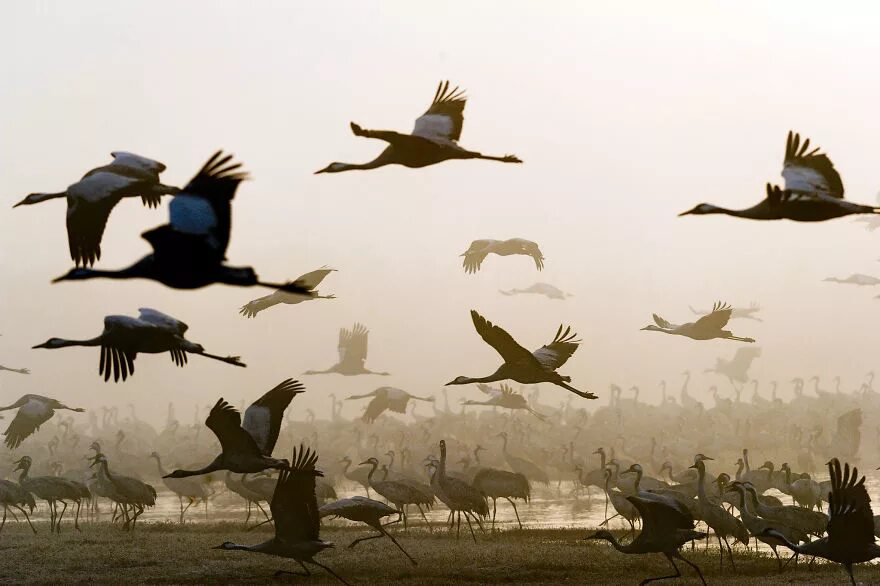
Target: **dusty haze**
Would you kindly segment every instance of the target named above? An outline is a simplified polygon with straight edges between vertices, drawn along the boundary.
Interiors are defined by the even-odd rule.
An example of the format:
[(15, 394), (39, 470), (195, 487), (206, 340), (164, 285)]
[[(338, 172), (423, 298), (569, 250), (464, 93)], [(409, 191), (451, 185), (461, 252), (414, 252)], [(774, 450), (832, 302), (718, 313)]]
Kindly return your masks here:
[[(474, 307), (531, 349), (549, 341), (560, 321), (573, 325), (585, 342), (563, 370), (579, 388), (598, 392), (604, 405), (609, 383), (640, 385), (646, 399), (656, 401), (660, 378), (677, 388), (684, 368), (700, 371), (738, 348), (725, 340), (702, 343), (640, 331), (655, 311), (674, 322), (692, 318), (686, 306), (707, 307), (717, 298), (738, 306), (760, 301), (765, 322), (732, 321), (734, 333), (755, 337), (764, 352), (751, 373), (762, 380), (817, 376), (844, 374), (844, 390), (853, 390), (876, 362), (878, 290), (821, 283), (827, 275), (879, 274), (877, 237), (849, 219), (814, 225), (748, 222), (723, 217), (677, 218), (676, 214), (704, 200), (737, 209), (762, 199), (765, 181), (779, 182), (786, 131), (794, 128), (830, 154), (852, 200), (873, 204), (879, 186), (880, 84), (865, 70), (880, 51), (875, 19), (841, 5), (830, 19), (827, 3), (584, 2), (310, 3), (160, 2), (149, 3), (69, 2), (6, 3), (0, 30), (0, 75), (3, 293), (0, 308), (0, 365), (31, 368), (31, 377), (2, 373), (3, 404), (32, 391), (89, 408), (134, 403), (142, 418), (163, 419), (169, 400), (177, 403), (177, 418), (189, 423), (194, 405), (254, 398), (283, 378), (334, 364), (338, 329), (360, 320), (371, 329), (369, 367), (393, 372), (391, 377), (302, 377), (309, 391), (292, 404), (295, 419), (308, 407), (327, 418), (330, 392), (342, 396), (388, 384), (420, 394), (436, 393), (457, 374), (488, 375), (500, 359), (474, 332), (467, 311)], [(230, 263), (254, 265), (263, 279), (279, 281), (327, 264), (338, 269), (319, 288), (339, 299), (270, 309), (251, 321), (238, 316), (238, 306), (269, 291), (216, 286), (190, 293), (151, 283), (98, 281), (49, 285), (49, 280), (69, 270), (62, 201), (10, 209), (27, 192), (61, 190), (120, 149), (132, 151), (167, 163), (163, 182), (182, 186), (218, 147), (231, 150), (254, 176), (235, 197)], [(330, 162), (371, 160), (385, 144), (352, 136), (348, 122), (407, 132), (428, 105), (438, 81), (447, 78), (469, 90), (462, 145), (490, 154), (515, 153), (526, 162), (521, 166), (455, 161), (416, 171), (398, 167), (334, 175), (311, 175)], [(98, 379), (98, 350), (85, 348), (50, 351), (29, 349), (50, 337), (87, 338), (100, 334), (105, 314), (132, 314), (146, 305), (188, 322), (190, 338), (215, 353), (242, 355), (247, 370), (192, 357), (188, 368), (176, 369), (167, 356), (141, 355), (134, 378), (120, 385)], [(150, 250), (138, 234), (167, 220), (167, 208), (149, 211), (130, 199), (113, 211), (98, 268), (124, 267)], [(535, 239), (547, 258), (541, 274), (528, 257), (489, 257), (477, 275), (465, 275), (458, 256), (474, 238)], [(497, 290), (524, 286), (546, 281), (576, 295), (563, 303), (536, 296), (503, 297)], [(722, 378), (701, 374), (690, 388), (699, 397), (712, 383), (729, 390)], [(569, 399), (568, 392), (547, 386), (540, 399), (554, 406)], [(475, 390), (458, 387), (449, 391), (452, 403)], [(346, 403), (347, 417), (363, 405)]]

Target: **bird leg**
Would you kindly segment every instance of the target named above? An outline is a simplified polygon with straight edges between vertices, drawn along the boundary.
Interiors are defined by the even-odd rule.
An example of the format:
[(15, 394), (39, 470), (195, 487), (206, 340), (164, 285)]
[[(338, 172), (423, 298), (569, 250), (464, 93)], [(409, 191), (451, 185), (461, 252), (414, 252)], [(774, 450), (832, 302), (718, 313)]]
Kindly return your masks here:
[(62, 500), (62, 504), (64, 505), (61, 513), (59, 517), (57, 518), (56, 523), (56, 532), (60, 534), (60, 523), (62, 519), (68, 505), (67, 505), (66, 501)]
[(78, 519), (80, 514), (81, 506), (81, 499), (76, 502), (77, 505), (75, 517), (75, 530), (82, 532), (78, 524)]
[(493, 496), (493, 503), (492, 522), (491, 529), (494, 533), (495, 529), (496, 509), (497, 502), (497, 499)]
[(644, 585), (654, 581), (676, 578), (681, 576), (680, 570), (675, 563), (672, 555), (668, 553), (663, 553), (672, 565), (676, 572), (676, 574), (645, 579), (640, 582), (639, 586), (644, 586)]
[(331, 569), (328, 567), (316, 561), (312, 560), (311, 563), (312, 563), (323, 569), (337, 579), (338, 581), (347, 586), (351, 586), (349, 583)]
[(517, 509), (516, 505), (514, 501), (508, 497), (505, 497), (512, 506), (515, 512), (516, 517), (519, 525), (519, 528), (522, 529), (522, 524), (520, 518), (519, 518)]
[(724, 542), (727, 548), (728, 552), (728, 556), (730, 560), (732, 568), (735, 570), (735, 565), (734, 560), (732, 555), (732, 551), (729, 543), (726, 537), (724, 537)]
[(392, 541), (407, 557), (411, 561), (413, 565), (418, 565), (415, 559), (410, 556), (392, 535), (380, 527), (380, 531)]
[(260, 504), (259, 501), (255, 501), (255, 503), (262, 513), (263, 513), (267, 520), (269, 520), (270, 517), (269, 516)]
[(7, 514), (8, 507), (4, 504), (3, 511), (3, 515), (2, 522), (0, 522), (0, 532), (2, 532), (2, 530), (5, 525)]
[(251, 515), (251, 509), (252, 505), (250, 500), (246, 499), (247, 506), (246, 509), (246, 513), (245, 527), (247, 527), (247, 524)]
[[(693, 568), (697, 573), (703, 585), (706, 586), (706, 582), (699, 568), (693, 563), (688, 560), (682, 556), (678, 552), (674, 552), (676, 553), (670, 555), (678, 559), (679, 559), (687, 564)], [(670, 561), (672, 561), (671, 556)], [(669, 554), (666, 555), (669, 557)], [(678, 568), (675, 569), (678, 570)]]
[[(185, 512), (192, 506), (195, 501), (192, 497), (188, 497), (189, 501), (186, 507), (182, 508), (180, 518), (180, 523), (183, 523)], [(181, 501), (181, 506), (182, 504), (182, 499)]]
[(247, 529), (245, 530), (247, 531), (251, 531), (261, 526), (271, 522), (275, 519), (273, 517), (259, 523), (254, 526)]
[(456, 540), (458, 541), (460, 538), (460, 525), (461, 511), (457, 511), (457, 529)]
[(433, 533), (431, 527), (430, 523), (426, 517), (426, 516), (421, 506), (421, 504), (417, 504), (417, 507), (423, 518), (429, 530), (429, 533)]
[[(372, 535), (356, 539), (347, 546), (349, 549), (353, 549), (358, 543), (369, 540), (378, 539), (382, 537), (386, 534), (383, 530), (378, 535)], [(389, 536), (390, 538), (390, 533)]]
[(472, 525), (470, 521), (470, 514), (466, 511), (464, 511), (464, 513), (468, 527), (469, 527), (474, 543), (476, 543), (476, 539), (475, 534), (473, 530)]

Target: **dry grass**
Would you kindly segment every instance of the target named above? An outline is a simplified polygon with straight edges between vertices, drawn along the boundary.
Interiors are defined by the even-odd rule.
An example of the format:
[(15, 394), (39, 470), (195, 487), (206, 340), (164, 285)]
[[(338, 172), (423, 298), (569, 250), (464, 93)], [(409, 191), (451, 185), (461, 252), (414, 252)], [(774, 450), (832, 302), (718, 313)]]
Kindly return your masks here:
[[(352, 539), (369, 534), (360, 528), (326, 526), (321, 536), (338, 544), (337, 549), (326, 551), (317, 558), (354, 584), (480, 584), (493, 582), (517, 584), (636, 584), (644, 578), (669, 573), (670, 568), (660, 555), (626, 556), (603, 544), (579, 541), (587, 532), (581, 529), (507, 531), (485, 536), (479, 535), (475, 546), (469, 537), (458, 542), (444, 532), (429, 534), (420, 528), (398, 538), (420, 564), (413, 567), (388, 539), (368, 541), (351, 550), (345, 547)], [(114, 584), (151, 583), (268, 583), (277, 569), (297, 570), (295, 562), (242, 552), (209, 549), (227, 540), (251, 544), (267, 539), (270, 529), (244, 532), (239, 524), (157, 524), (140, 526), (134, 533), (124, 533), (109, 524), (85, 524), (82, 533), (73, 533), (67, 525), (61, 535), (49, 536), (45, 524), (38, 525), (39, 535), (34, 535), (25, 527), (8, 523), (0, 538), (0, 584), (37, 584), (83, 582)], [(775, 560), (736, 548), (737, 572), (719, 572), (717, 550), (704, 553), (701, 546), (696, 552), (685, 551), (685, 555), (700, 566), (710, 584), (751, 585), (848, 583), (841, 567), (818, 563), (810, 570), (804, 562), (778, 574)], [(333, 584), (333, 579), (318, 569), (310, 579), (286, 576), (277, 583), (310, 584)], [(860, 584), (880, 583), (880, 567), (863, 565), (855, 570)], [(699, 584), (691, 569), (684, 568), (685, 579), (675, 584)]]

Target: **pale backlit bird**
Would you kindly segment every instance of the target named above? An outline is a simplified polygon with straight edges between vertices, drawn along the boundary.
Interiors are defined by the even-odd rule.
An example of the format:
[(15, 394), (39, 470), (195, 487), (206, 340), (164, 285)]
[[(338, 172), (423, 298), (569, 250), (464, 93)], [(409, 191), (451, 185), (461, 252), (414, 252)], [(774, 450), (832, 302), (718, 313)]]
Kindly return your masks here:
[(475, 328), (484, 341), (495, 349), (501, 356), (504, 362), (493, 374), (483, 377), (458, 376), (446, 385), (458, 385), (476, 383), (490, 383), (509, 379), (524, 384), (532, 384), (547, 382), (560, 386), (584, 398), (595, 399), (599, 397), (589, 392), (582, 392), (569, 385), (572, 378), (558, 374), (556, 370), (565, 364), (577, 348), (580, 342), (569, 326), (564, 330), (561, 324), (552, 342), (534, 351), (530, 352), (518, 344), (507, 331), (487, 320), (472, 309), (471, 315)]
[(655, 331), (682, 336), (697, 340), (725, 339), (752, 343), (756, 341), (752, 338), (740, 337), (734, 335), (728, 330), (723, 329), (730, 319), (732, 309), (728, 305), (716, 302), (711, 313), (703, 316), (696, 321), (679, 325), (673, 324), (656, 314), (653, 314), (654, 323), (640, 329), (647, 331)]
[(365, 366), (368, 350), (368, 339), (369, 331), (363, 324), (355, 323), (352, 329), (344, 328), (340, 329), (337, 350), (338, 350), (339, 360), (336, 364), (325, 370), (308, 370), (304, 374), (308, 375), (336, 373), (348, 376), (370, 374), (388, 376), (389, 372), (378, 372), (369, 370)]
[(134, 373), (134, 362), (139, 353), (155, 354), (168, 352), (176, 366), (186, 366), (188, 354), (195, 354), (241, 367), (245, 366), (237, 356), (219, 356), (205, 352), (203, 346), (185, 339), (184, 335), (188, 328), (187, 324), (170, 316), (153, 309), (140, 308), (138, 317), (115, 315), (105, 317), (103, 333), (95, 338), (84, 340), (71, 340), (60, 338), (53, 338), (32, 348), (56, 349), (73, 346), (100, 347), (99, 375), (103, 375), (105, 381), (108, 381), (112, 373), (115, 383), (126, 378)]
[(554, 286), (546, 283), (536, 283), (524, 289), (498, 290), (502, 295), (510, 296), (524, 294), (533, 294), (542, 295), (550, 299), (559, 300), (563, 300), (574, 295), (565, 292)]
[[(320, 514), (315, 493), (316, 477), (323, 476), (322, 472), (315, 469), (318, 454), (300, 445), (299, 451), (294, 449), (290, 466), (282, 469), (279, 475), (270, 505), (275, 527), (275, 535), (267, 541), (253, 545), (242, 545), (227, 541), (213, 549), (246, 551), (265, 554), (295, 560), (304, 570), (306, 576), (311, 574), (305, 563), (313, 564), (323, 569), (344, 584), (348, 584), (345, 580), (328, 567), (314, 560), (314, 556), (325, 549), (334, 547), (333, 543), (320, 540)], [(285, 574), (303, 575), (296, 572), (277, 570), (275, 577)]]
[(346, 398), (349, 400), (367, 398), (372, 398), (365, 410), (361, 420), (367, 423), (373, 423), (383, 412), (387, 410), (405, 415), (408, 404), (410, 400), (415, 400), (431, 402), (435, 401), (435, 397), (421, 397), (413, 395), (399, 388), (384, 386), (376, 389), (372, 392), (361, 395), (353, 395)]
[(76, 412), (84, 412), (86, 409), (69, 407), (55, 399), (33, 394), (26, 394), (10, 405), (4, 407), (0, 407), (0, 411), (18, 409), (16, 415), (4, 433), (6, 437), (5, 444), (10, 449), (15, 449), (28, 437), (40, 428), (42, 424), (51, 419), (54, 414), (55, 410), (68, 410)]
[(177, 193), (178, 188), (161, 184), (159, 177), (166, 167), (160, 162), (128, 152), (116, 151), (111, 153), (113, 160), (109, 164), (91, 170), (64, 191), (55, 193), (32, 193), (14, 206), (35, 204), (52, 199), (65, 197), (67, 202), (67, 215), (66, 220), (70, 255), (76, 265), (90, 266), (101, 257), (101, 241), (109, 215), (118, 202), (124, 197), (140, 197), (145, 205), (152, 208), (157, 207), (162, 196)]
[(335, 269), (324, 267), (304, 274), (292, 282), (293, 286), (299, 288), (303, 292), (290, 292), (280, 289), (268, 295), (252, 300), (240, 308), (240, 314), (249, 318), (254, 318), (262, 311), (279, 304), (298, 304), (302, 302), (317, 299), (336, 299), (335, 295), (320, 295), (316, 288), (330, 272), (334, 273)]
[(741, 218), (757, 220), (775, 220), (786, 219), (802, 222), (817, 222), (854, 214), (880, 214), (880, 208), (874, 206), (857, 204), (844, 199), (844, 189), (840, 176), (827, 156), (816, 148), (808, 152), (809, 138), (801, 144), (799, 135), (789, 132), (787, 140), (782, 175), (785, 182), (784, 188), (767, 183), (765, 199), (749, 209), (732, 210), (706, 203), (699, 204), (690, 210), (683, 212), (678, 216), (691, 215), (722, 214)]
[(145, 232), (141, 236), (153, 247), (153, 252), (127, 268), (119, 270), (96, 270), (84, 268), (75, 268), (52, 282), (98, 278), (121, 279), (146, 279), (156, 281), (174, 289), (196, 289), (216, 283), (245, 287), (258, 285), (293, 292), (304, 292), (291, 284), (275, 284), (260, 281), (252, 267), (235, 267), (224, 264), (226, 252), (230, 237), (232, 212), (231, 204), (240, 183), (248, 178), (248, 174), (240, 169), (241, 164), (232, 161), (232, 155), (224, 155), (222, 151), (216, 151), (185, 188), (175, 195), (169, 206), (169, 223)]
[(26, 368), (11, 368), (0, 365), (0, 372), (4, 371), (27, 375), (30, 374), (30, 370)]
[[(760, 322), (764, 321), (755, 315), (762, 310), (760, 306), (757, 302), (751, 302), (748, 307), (731, 307), (731, 319), (747, 319)], [(689, 306), (689, 308), (695, 315), (703, 316), (713, 312), (710, 310), (699, 310)]]
[(743, 384), (749, 381), (749, 377), (748, 372), (753, 361), (761, 356), (761, 348), (742, 347), (737, 349), (732, 358), (730, 359), (717, 358), (715, 367), (703, 371), (707, 373), (714, 373), (726, 376), (731, 383), (739, 383)]
[(539, 248), (538, 243), (520, 238), (513, 238), (506, 240), (482, 239), (473, 241), (467, 251), (459, 255), (464, 257), (463, 264), (466, 273), (473, 274), (480, 270), (482, 263), (489, 253), (501, 256), (520, 255), (531, 256), (538, 271), (542, 270), (544, 266), (544, 257)]
[(509, 163), (522, 163), (515, 155), (491, 156), (465, 149), (458, 144), (463, 126), (463, 112), (466, 102), (464, 92), (457, 87), (450, 90), (449, 81), (439, 83), (432, 103), (428, 110), (417, 119), (413, 131), (409, 134), (403, 134), (393, 131), (364, 129), (355, 123), (350, 124), (352, 132), (357, 136), (382, 140), (389, 144), (374, 161), (362, 164), (334, 162), (315, 173), (335, 173), (352, 170), (368, 170), (391, 164), (397, 164), (413, 168), (418, 168), (453, 159), (484, 159)]
[(222, 451), (213, 461), (203, 468), (195, 470), (175, 470), (164, 478), (182, 478), (210, 473), (214, 471), (223, 470), (244, 474), (260, 472), (268, 468), (283, 469), (290, 465), (286, 460), (273, 458), (272, 454), (279, 435), (284, 413), (295, 395), (305, 392), (304, 386), (298, 381), (291, 379), (286, 379), (267, 392), (247, 408), (243, 422), (238, 411), (221, 398), (215, 404), (206, 420), (206, 425), (215, 435), (220, 443)]
[(858, 286), (875, 286), (880, 284), (880, 278), (864, 274), (854, 273), (844, 278), (832, 277), (828, 277), (822, 280), (828, 282), (832, 282), (840, 284), (850, 284)]
[(482, 405), (505, 408), (512, 410), (525, 410), (527, 411), (542, 421), (546, 421), (546, 416), (536, 411), (530, 407), (525, 397), (520, 393), (514, 391), (509, 385), (502, 383), (497, 389), (481, 382), (477, 387), (480, 391), (489, 397), (486, 401), (466, 400), (462, 401), (462, 405)]

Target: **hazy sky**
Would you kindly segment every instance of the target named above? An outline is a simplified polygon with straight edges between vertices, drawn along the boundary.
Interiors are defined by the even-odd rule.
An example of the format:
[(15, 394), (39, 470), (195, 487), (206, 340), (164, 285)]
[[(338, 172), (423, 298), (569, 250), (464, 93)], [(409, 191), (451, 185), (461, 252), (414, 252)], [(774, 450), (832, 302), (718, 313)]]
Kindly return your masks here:
[[(302, 377), (310, 391), (293, 404), (297, 419), (308, 404), (327, 417), (330, 392), (341, 396), (387, 384), (432, 395), (456, 375), (489, 375), (501, 360), (475, 333), (467, 312), (474, 307), (531, 349), (550, 341), (559, 322), (571, 323), (585, 342), (562, 371), (606, 402), (608, 383), (639, 384), (647, 398), (662, 377), (677, 385), (682, 369), (702, 370), (738, 347), (730, 341), (697, 342), (639, 330), (655, 311), (675, 323), (691, 318), (687, 306), (708, 307), (717, 298), (739, 305), (760, 301), (765, 322), (733, 321), (734, 333), (757, 338), (765, 353), (752, 372), (762, 380), (842, 375), (849, 391), (876, 362), (880, 289), (836, 286), (820, 279), (857, 272), (880, 275), (878, 237), (847, 218), (818, 225), (675, 216), (701, 201), (744, 208), (763, 198), (765, 181), (779, 182), (786, 132), (798, 130), (831, 155), (851, 199), (872, 204), (877, 193), (880, 86), (870, 64), (880, 51), (874, 3), (780, 2), (504, 2), (6, 2), (0, 28), (0, 174), (2, 178), (0, 364), (33, 369), (29, 377), (0, 372), (1, 403), (32, 391), (86, 406), (135, 403), (142, 417), (163, 418), (169, 400), (178, 401), (178, 418), (189, 423), (193, 405), (256, 397), (281, 379), (335, 362), (338, 329), (359, 319), (371, 329), (369, 365), (394, 377)], [(235, 198), (230, 263), (254, 266), (266, 280), (280, 281), (326, 264), (338, 269), (320, 288), (339, 299), (270, 309), (251, 321), (238, 316), (238, 306), (269, 291), (216, 286), (196, 291), (176, 291), (149, 282), (48, 283), (70, 268), (62, 201), (10, 209), (27, 192), (61, 190), (120, 149), (166, 162), (165, 183), (183, 185), (217, 147), (232, 151), (253, 175)], [(351, 135), (348, 124), (407, 132), (429, 104), (439, 79), (448, 79), (469, 91), (461, 145), (490, 154), (514, 153), (526, 162), (522, 166), (479, 161), (449, 162), (419, 171), (396, 167), (334, 175), (312, 175), (331, 161), (363, 162), (372, 159), (385, 144)], [(116, 385), (98, 379), (98, 349), (30, 350), (50, 337), (87, 338), (100, 334), (105, 314), (134, 314), (140, 306), (157, 308), (190, 324), (188, 336), (216, 354), (241, 354), (247, 370), (195, 357), (181, 370), (167, 356), (141, 355), (134, 378)], [(126, 266), (150, 250), (138, 234), (167, 220), (167, 209), (149, 210), (129, 199), (115, 209), (103, 239), (101, 269)], [(458, 256), (474, 238), (535, 239), (547, 258), (541, 274), (528, 257), (489, 257), (478, 275), (465, 275)], [(536, 296), (502, 297), (497, 289), (526, 286), (544, 280), (576, 295), (563, 303)], [(547, 386), (541, 401), (558, 405), (569, 393)], [(690, 389), (700, 394), (719, 378), (702, 377)], [(458, 387), (450, 395), (454, 402), (473, 390)]]

